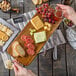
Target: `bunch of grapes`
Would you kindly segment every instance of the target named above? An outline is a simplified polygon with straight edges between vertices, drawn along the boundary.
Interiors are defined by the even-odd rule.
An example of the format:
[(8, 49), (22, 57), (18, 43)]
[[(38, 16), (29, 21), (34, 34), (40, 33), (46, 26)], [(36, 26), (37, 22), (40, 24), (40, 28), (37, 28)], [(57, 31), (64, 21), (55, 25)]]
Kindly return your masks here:
[(71, 20), (65, 19), (64, 18), (64, 22), (68, 25), (66, 26), (72, 27), (73, 26), (73, 22)]
[(46, 3), (47, 4), (44, 4), (38, 8), (36, 8), (37, 11), (40, 15), (41, 13), (42, 18), (44, 22), (48, 22), (54, 24), (56, 24), (54, 23), (58, 20), (55, 18), (54, 11), (55, 13), (55, 9), (48, 7), (50, 6)]

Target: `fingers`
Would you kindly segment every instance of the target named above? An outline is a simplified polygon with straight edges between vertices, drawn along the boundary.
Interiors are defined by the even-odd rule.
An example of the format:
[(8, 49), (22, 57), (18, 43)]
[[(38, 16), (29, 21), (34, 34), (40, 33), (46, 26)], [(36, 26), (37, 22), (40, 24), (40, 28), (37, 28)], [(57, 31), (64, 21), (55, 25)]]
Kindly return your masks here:
[(57, 6), (58, 6), (62, 9), (67, 9), (68, 7), (68, 6), (60, 4), (57, 4)]
[(14, 62), (15, 68), (16, 66), (18, 70), (22, 68), (17, 62)]
[(15, 65), (13, 63), (13, 66), (15, 74), (17, 73), (17, 69)]
[(32, 75), (30, 76), (37, 76), (30, 70), (27, 71)]

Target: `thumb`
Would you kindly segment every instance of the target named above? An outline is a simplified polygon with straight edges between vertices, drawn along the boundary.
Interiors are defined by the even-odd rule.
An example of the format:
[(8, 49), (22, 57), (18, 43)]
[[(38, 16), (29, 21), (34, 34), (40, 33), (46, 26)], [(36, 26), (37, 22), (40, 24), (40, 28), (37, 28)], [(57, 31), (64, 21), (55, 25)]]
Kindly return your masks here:
[(14, 64), (17, 69), (18, 70), (22, 68), (17, 62), (14, 62)]
[(15, 65), (14, 63), (13, 66), (15, 74), (16, 74), (18, 70), (16, 66)]

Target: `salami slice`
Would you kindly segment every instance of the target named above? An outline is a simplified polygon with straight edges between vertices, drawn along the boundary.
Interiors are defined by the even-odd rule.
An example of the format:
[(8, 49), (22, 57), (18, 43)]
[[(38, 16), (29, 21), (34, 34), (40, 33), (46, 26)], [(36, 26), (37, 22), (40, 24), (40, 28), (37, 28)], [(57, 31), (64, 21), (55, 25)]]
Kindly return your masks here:
[(22, 35), (21, 38), (22, 41), (25, 41), (26, 37), (25, 35)]
[(27, 54), (30, 55), (34, 55), (35, 53), (35, 51), (31, 49), (27, 49)]
[(31, 43), (29, 43), (28, 45), (27, 43), (27, 48), (32, 49), (30, 50), (35, 50), (35, 46)]
[(22, 35), (21, 37), (21, 41), (22, 40), (26, 42), (26, 44), (31, 43), (33, 43), (33, 41), (31, 37), (31, 36)]

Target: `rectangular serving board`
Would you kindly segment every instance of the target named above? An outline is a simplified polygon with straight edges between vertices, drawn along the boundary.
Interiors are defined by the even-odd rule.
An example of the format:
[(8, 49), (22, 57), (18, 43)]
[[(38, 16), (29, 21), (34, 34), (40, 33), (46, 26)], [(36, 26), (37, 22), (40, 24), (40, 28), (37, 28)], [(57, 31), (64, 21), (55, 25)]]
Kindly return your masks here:
[[(22, 64), (26, 66), (28, 66), (33, 60), (37, 55), (45, 44), (56, 29), (57, 29), (62, 20), (61, 19), (57, 22), (55, 23), (57, 24), (52, 24), (52, 29), (51, 30), (46, 32), (47, 40), (46, 42), (44, 42), (36, 44), (35, 45), (36, 48), (35, 51), (36, 52), (35, 55), (31, 56), (20, 57), (14, 58), (17, 60)], [(24, 43), (21, 39), (21, 36), (24, 35), (30, 35), (30, 31), (29, 30), (30, 28), (35, 29), (31, 23), (30, 20), (29, 22), (20, 33), (15, 39), (13, 42), (16, 41), (18, 41), (25, 51), (26, 51), (26, 47), (25, 49)], [(8, 48), (8, 50), (7, 50), (10, 55), (13, 56), (12, 53), (12, 42), (11, 44)], [(44, 31), (44, 28), (41, 28), (41, 29), (36, 32), (39, 32)], [(41, 17), (37, 12), (36, 15), (33, 17), (38, 16), (41, 18)], [(33, 41), (34, 39), (34, 37), (32, 36)]]

